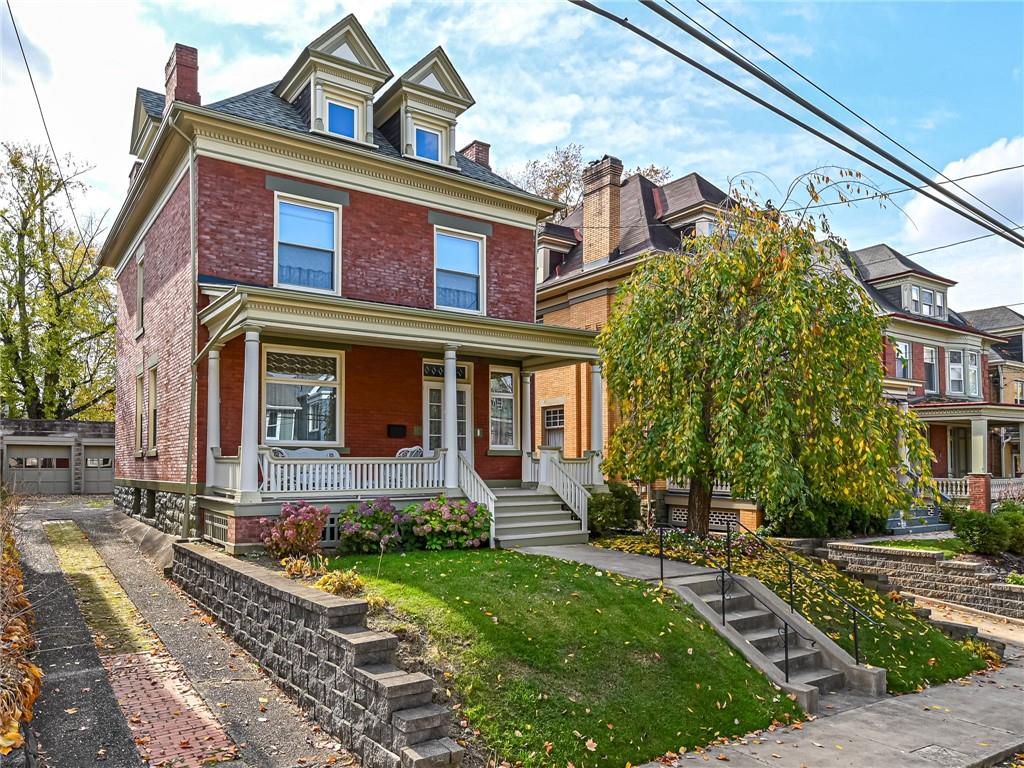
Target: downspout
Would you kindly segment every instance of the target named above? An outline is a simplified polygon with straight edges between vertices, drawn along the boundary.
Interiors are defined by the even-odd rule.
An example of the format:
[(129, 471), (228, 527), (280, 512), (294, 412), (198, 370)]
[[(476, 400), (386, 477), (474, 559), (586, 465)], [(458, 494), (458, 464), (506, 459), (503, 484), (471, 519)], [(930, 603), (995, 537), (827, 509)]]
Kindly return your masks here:
[(197, 368), (196, 355), (198, 339), (198, 265), (197, 242), (197, 214), (196, 197), (197, 191), (195, 143), (176, 124), (173, 119), (168, 121), (169, 126), (186, 140), (189, 150), (189, 196), (190, 242), (191, 321), (190, 356), (191, 360), (188, 423), (188, 431), (186, 465), (184, 483), (185, 488), (182, 520), (181, 539), (188, 539), (191, 526), (191, 506), (193, 495), (192, 475), (196, 436)]

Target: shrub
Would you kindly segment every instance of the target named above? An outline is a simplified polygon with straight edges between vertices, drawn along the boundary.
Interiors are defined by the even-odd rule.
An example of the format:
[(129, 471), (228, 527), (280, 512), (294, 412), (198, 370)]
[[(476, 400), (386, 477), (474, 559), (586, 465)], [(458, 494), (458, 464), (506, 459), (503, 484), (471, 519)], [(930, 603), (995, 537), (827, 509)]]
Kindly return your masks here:
[(1024, 573), (1018, 572), (1012, 572), (1007, 575), (1006, 583), (1016, 585), (1024, 586)]
[(318, 553), (323, 530), (329, 513), (328, 507), (317, 508), (302, 501), (295, 504), (287, 502), (282, 505), (280, 516), (273, 520), (261, 518), (259, 522), (260, 526), (261, 538), (268, 553), (276, 559), (291, 557), (311, 556)]
[(386, 496), (372, 500), (350, 505), (345, 511), (339, 513), (338, 522), (339, 549), (343, 552), (366, 553), (386, 552), (398, 549), (403, 543), (402, 531), (410, 521), (408, 516), (396, 508)]
[(327, 561), (323, 556), (318, 554), (311, 558), (307, 556), (299, 557), (285, 557), (279, 562), (285, 571), (286, 576), (294, 579), (303, 578), (310, 579), (324, 574), (327, 570)]
[(486, 545), (489, 541), (491, 516), (487, 507), (464, 499), (449, 500), (443, 495), (425, 502), (418, 508), (412, 506), (405, 511), (412, 519), (412, 534), (425, 539), (425, 549), (432, 550), (474, 548)]
[(1006, 550), (1009, 540), (1010, 526), (1004, 515), (966, 509), (952, 515), (952, 525), (957, 536), (965, 545), (966, 550), (973, 553), (993, 555), (1000, 554)]
[(851, 535), (866, 535), (884, 532), (886, 516), (849, 502), (827, 500), (823, 498), (812, 497), (804, 501), (795, 501), (787, 505), (766, 510), (767, 526), (773, 535), (797, 537), (843, 537)]
[(609, 482), (609, 492), (617, 501), (621, 507), (625, 524), (629, 527), (635, 527), (641, 516), (641, 506), (640, 497), (632, 487), (626, 483), (616, 482)]
[(625, 518), (623, 504), (611, 493), (597, 493), (592, 495), (588, 503), (588, 527), (593, 534), (600, 535), (615, 529), (625, 528)]
[(315, 587), (331, 594), (348, 597), (355, 596), (362, 592), (365, 587), (365, 582), (354, 569), (331, 571), (321, 576), (315, 583)]
[(1003, 503), (996, 514), (1006, 522), (1008, 530), (1005, 550), (1018, 555), (1024, 555), (1024, 506), (1014, 502), (1010, 507)]

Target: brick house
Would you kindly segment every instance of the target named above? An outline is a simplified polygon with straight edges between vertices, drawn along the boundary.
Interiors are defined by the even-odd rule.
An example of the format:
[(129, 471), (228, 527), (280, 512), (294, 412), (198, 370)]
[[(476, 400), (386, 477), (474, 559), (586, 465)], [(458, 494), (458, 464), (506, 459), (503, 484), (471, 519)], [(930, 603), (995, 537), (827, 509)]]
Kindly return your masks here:
[(456, 121), (475, 101), (442, 48), (436, 48), (397, 78), (355, 18), (350, 15), (305, 47), (280, 81), (205, 106), (201, 103), (197, 50), (176, 44), (166, 68), (166, 93), (138, 89), (132, 131), (133, 167), (128, 195), (102, 250), (103, 263), (115, 269), (118, 287), (115, 502), (121, 509), (168, 530), (181, 531), (186, 508), (193, 529), (237, 552), (258, 542), (258, 517), (276, 514), (283, 500), (299, 498), (332, 505), (383, 495), (411, 500), (445, 492), (487, 504), (496, 513), (491, 537), (503, 545), (586, 540), (586, 485), (601, 484), (597, 460), (565, 462), (556, 450), (533, 455), (530, 384), (533, 373), (596, 360), (593, 332), (535, 324), (535, 225), (558, 205), (523, 191), (491, 170), (488, 145), (477, 140), (457, 151)]
[[(992, 395), (989, 363), (1000, 355), (1019, 358), (1021, 326), (1001, 315), (993, 328), (980, 327), (947, 306), (946, 297), (954, 282), (931, 272), (884, 244), (850, 252), (851, 275), (860, 281), (887, 320), (889, 338), (885, 341), (886, 395), (913, 408), (927, 426), (936, 459), (932, 468), (946, 494), (967, 499), (970, 474), (995, 476), (984, 495), (986, 499), (1000, 494), (1011, 478), (1019, 475), (1019, 444), (1024, 408), (1010, 400)], [(695, 172), (659, 186), (638, 174), (622, 180), (622, 161), (607, 155), (584, 168), (582, 204), (559, 223), (544, 222), (538, 230), (537, 314), (541, 322), (600, 331), (608, 317), (619, 285), (646, 257), (679, 249), (688, 237), (714, 226), (717, 211), (729, 196)], [(586, 455), (591, 449), (606, 450), (587, 429), (595, 383), (589, 379), (594, 364), (583, 364), (537, 374), (535, 428), (538, 443), (561, 445), (568, 456)], [(729, 516), (748, 525), (759, 522), (759, 513), (750, 502), (732, 499), (726, 484), (715, 488), (711, 521), (721, 527)], [(686, 489), (669, 481), (660, 491), (666, 519), (685, 524)], [(606, 394), (601, 395), (602, 422), (593, 434), (608, 435), (615, 427), (615, 409)], [(1016, 345), (1002, 343), (1016, 329)], [(999, 370), (1019, 370), (1012, 361)]]

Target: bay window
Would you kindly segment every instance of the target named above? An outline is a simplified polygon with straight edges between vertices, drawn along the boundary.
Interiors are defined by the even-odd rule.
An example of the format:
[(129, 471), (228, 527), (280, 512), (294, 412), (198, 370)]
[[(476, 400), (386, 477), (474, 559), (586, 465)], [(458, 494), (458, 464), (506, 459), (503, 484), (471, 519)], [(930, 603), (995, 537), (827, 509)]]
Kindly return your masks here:
[(490, 449), (516, 449), (516, 388), (515, 383), (517, 370), (491, 367), (490, 372)]
[(337, 207), (298, 202), (282, 198), (277, 200), (276, 285), (328, 292), (337, 292), (338, 214)]
[(916, 314), (920, 314), (921, 310), (921, 305), (920, 288), (917, 285), (911, 286), (911, 305), (912, 311)]
[(977, 352), (969, 351), (966, 353), (967, 361), (967, 395), (976, 396), (980, 395), (979, 360), (979, 356)]
[(477, 312), (483, 312), (483, 286), (484, 240), (480, 237), (435, 229), (435, 307)]
[(923, 349), (924, 381), (924, 387), (926, 392), (931, 393), (937, 393), (939, 388), (938, 385), (938, 368), (937, 351), (936, 347), (926, 346)]
[(959, 350), (948, 350), (949, 366), (949, 378), (948, 391), (952, 394), (964, 394), (964, 377), (963, 352)]
[(266, 444), (338, 444), (340, 440), (340, 396), (342, 358), (340, 353), (329, 353), (289, 351), (267, 348), (264, 361), (263, 439)]
[(903, 379), (908, 379), (912, 378), (911, 369), (911, 347), (909, 342), (901, 341), (894, 341), (893, 345), (895, 353), (895, 377)]

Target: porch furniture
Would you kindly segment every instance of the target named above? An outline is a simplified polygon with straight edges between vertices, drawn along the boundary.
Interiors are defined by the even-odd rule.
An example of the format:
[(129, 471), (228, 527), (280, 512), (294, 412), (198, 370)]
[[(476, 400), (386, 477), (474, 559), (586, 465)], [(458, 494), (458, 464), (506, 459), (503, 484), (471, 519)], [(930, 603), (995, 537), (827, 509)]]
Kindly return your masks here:
[(335, 449), (324, 448), (324, 449), (305, 447), (289, 448), (276, 446), (269, 449), (274, 458), (314, 458), (335, 459), (340, 458), (340, 453)]
[(396, 458), (419, 458), (423, 457), (424, 453), (422, 446), (413, 446), (400, 449), (398, 451), (395, 455)]

